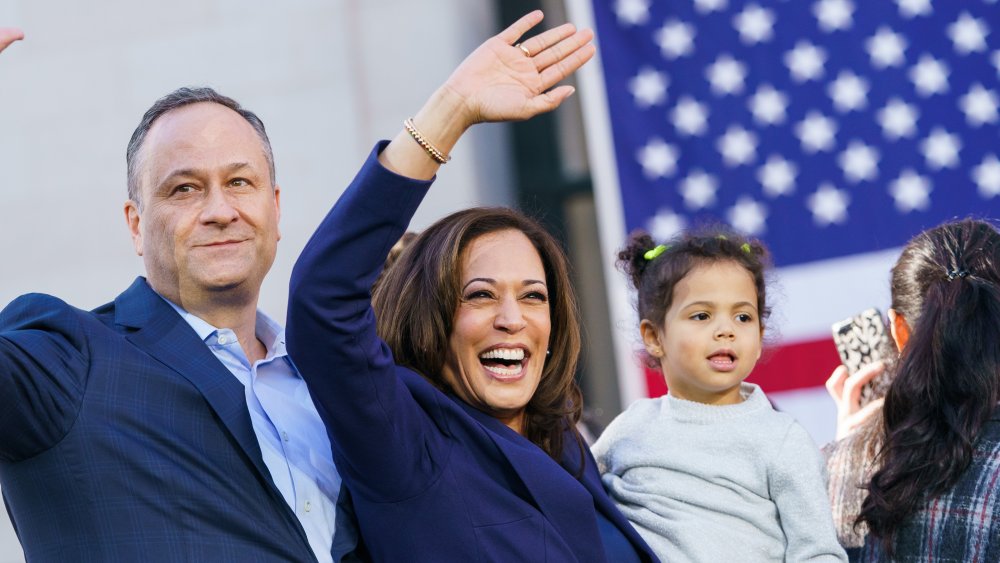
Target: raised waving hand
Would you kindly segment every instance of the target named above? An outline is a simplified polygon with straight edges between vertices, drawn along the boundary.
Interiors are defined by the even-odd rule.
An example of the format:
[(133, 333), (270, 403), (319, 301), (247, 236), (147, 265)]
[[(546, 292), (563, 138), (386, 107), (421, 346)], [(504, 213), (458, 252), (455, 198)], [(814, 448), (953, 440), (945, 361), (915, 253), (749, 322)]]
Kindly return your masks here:
[(5, 27), (0, 27), (0, 52), (1, 52), (14, 42), (25, 38), (23, 33), (19, 28)]
[[(501, 32), (485, 41), (460, 64), (413, 118), (413, 124), (424, 138), (443, 154), (448, 154), (464, 132), (475, 123), (523, 120), (556, 108), (574, 91), (571, 86), (558, 84), (592, 58), (596, 49), (591, 43), (594, 34), (590, 29), (578, 30), (572, 24), (566, 23), (519, 43), (522, 36), (541, 22), (544, 17), (542, 11), (534, 11), (524, 16)], [(428, 157), (424, 149), (410, 138), (406, 131), (402, 131), (379, 157), (383, 164), (401, 174), (416, 178), (429, 178), (437, 171), (438, 163)]]

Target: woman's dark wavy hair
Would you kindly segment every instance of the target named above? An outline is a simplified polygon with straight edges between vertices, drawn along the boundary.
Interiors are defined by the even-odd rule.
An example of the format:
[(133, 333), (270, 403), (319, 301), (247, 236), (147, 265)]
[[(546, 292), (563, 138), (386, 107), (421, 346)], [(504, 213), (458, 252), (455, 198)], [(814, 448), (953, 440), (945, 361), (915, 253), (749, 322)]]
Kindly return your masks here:
[(480, 236), (506, 230), (518, 230), (527, 237), (538, 252), (544, 267), (548, 289), (551, 326), (549, 349), (538, 388), (527, 405), (523, 435), (557, 461), (562, 457), (565, 431), (571, 431), (580, 450), (579, 471), (583, 468), (583, 442), (575, 427), (582, 411), (582, 394), (574, 378), (581, 345), (580, 329), (576, 297), (569, 278), (568, 262), (559, 243), (536, 221), (512, 209), (482, 207), (463, 210), (447, 216), (425, 230), (411, 242), (381, 279), (373, 294), (373, 307), (376, 313), (378, 333), (388, 344), (397, 363), (419, 372), (440, 390), (452, 391), (441, 374), (448, 352), (453, 322), (461, 297), (461, 259), (464, 249)]
[(970, 463), (978, 434), (1000, 399), (1000, 234), (993, 225), (976, 219), (945, 224), (917, 235), (906, 245), (891, 274), (892, 308), (903, 314), (911, 333), (899, 359), (896, 376), (885, 398), (883, 445), (879, 453), (879, 470), (874, 473), (858, 521), (867, 523), (871, 534), (880, 539), (890, 557), (897, 532), (923, 504), (953, 487)]
[[(645, 230), (636, 230), (630, 235), (625, 247), (618, 254), (617, 266), (628, 278), (637, 291), (637, 308), (640, 319), (649, 321), (656, 326), (662, 326), (667, 311), (672, 304), (674, 287), (696, 266), (726, 261), (732, 261), (744, 267), (752, 277), (756, 289), (758, 317), (763, 330), (765, 320), (770, 314), (770, 308), (766, 304), (766, 289), (765, 272), (771, 263), (768, 249), (760, 242), (718, 226), (714, 226), (686, 233), (666, 243), (667, 249), (653, 259), (646, 259), (644, 255), (658, 245)], [(649, 368), (660, 369), (656, 358), (646, 355), (645, 359)]]

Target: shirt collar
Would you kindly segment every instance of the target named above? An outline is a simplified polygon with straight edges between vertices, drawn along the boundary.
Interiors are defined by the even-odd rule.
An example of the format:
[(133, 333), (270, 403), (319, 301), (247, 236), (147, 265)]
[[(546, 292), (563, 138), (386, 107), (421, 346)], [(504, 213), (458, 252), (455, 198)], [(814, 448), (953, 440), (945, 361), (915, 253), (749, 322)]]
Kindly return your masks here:
[[(267, 351), (266, 359), (285, 356), (287, 355), (285, 344), (284, 329), (273, 319), (258, 309), (256, 312), (255, 335), (265, 346)], [(159, 296), (169, 305), (189, 324), (203, 342), (207, 342), (219, 329), (193, 314), (188, 312), (184, 309), (161, 295)]]

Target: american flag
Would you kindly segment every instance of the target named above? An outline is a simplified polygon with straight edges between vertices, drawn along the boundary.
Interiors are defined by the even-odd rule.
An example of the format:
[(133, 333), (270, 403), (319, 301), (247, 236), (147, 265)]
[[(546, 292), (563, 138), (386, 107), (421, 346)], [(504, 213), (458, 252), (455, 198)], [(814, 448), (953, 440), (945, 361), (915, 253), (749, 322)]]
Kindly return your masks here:
[[(776, 262), (773, 329), (778, 341), (751, 375), (780, 407), (793, 412), (820, 441), (832, 436), (832, 405), (819, 387), (838, 361), (829, 333), (831, 323), (871, 306), (888, 307), (888, 273), (901, 245), (917, 232), (953, 217), (1000, 217), (1000, 7), (995, 0), (569, 0), (571, 20), (595, 28), (600, 61), (580, 77), (602, 229), (603, 252), (609, 261), (627, 232), (641, 226), (662, 240), (689, 226), (720, 221), (766, 242)], [(625, 400), (664, 392), (658, 374), (636, 379), (634, 361), (621, 362)], [(622, 282), (611, 288), (617, 326), (634, 325)], [(619, 329), (618, 353), (633, 351), (638, 337)]]

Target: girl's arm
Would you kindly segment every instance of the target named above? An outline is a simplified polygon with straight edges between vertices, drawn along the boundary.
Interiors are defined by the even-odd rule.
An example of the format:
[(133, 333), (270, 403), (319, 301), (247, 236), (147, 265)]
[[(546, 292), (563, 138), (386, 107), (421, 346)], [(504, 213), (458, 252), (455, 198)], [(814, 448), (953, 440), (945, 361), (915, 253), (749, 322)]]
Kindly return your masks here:
[(772, 499), (776, 504), (782, 529), (786, 538), (785, 561), (847, 561), (846, 553), (838, 543), (826, 488), (825, 469), (819, 449), (802, 426), (794, 421), (789, 427), (778, 455), (769, 469), (769, 487)]

